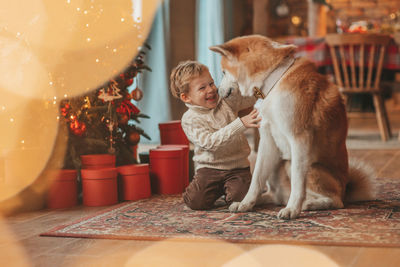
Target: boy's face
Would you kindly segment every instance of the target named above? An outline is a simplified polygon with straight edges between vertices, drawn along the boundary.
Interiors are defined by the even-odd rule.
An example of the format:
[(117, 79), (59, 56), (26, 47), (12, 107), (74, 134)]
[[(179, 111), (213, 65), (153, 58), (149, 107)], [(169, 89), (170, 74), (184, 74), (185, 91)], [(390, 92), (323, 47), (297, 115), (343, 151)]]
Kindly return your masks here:
[(204, 107), (212, 109), (216, 107), (219, 99), (218, 90), (214, 83), (214, 82), (208, 70), (203, 70), (202, 74), (192, 80), (189, 84), (189, 93), (181, 93), (181, 100), (187, 103)]

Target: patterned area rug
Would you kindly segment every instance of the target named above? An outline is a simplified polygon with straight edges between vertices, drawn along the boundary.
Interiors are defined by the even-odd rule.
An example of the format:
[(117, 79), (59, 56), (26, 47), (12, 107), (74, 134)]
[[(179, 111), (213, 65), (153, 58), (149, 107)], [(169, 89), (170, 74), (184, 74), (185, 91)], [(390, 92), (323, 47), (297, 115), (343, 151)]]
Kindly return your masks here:
[(340, 210), (310, 211), (302, 212), (301, 217), (291, 221), (280, 220), (275, 216), (281, 207), (271, 206), (258, 207), (253, 212), (239, 213), (230, 213), (225, 206), (211, 211), (192, 211), (184, 205), (180, 196), (154, 196), (148, 199), (132, 202), (124, 202), (105, 211), (63, 226), (59, 226), (41, 235), (46, 236), (75, 237), (116, 239), (151, 240), (160, 240), (168, 238), (199, 240), (217, 239), (233, 242), (262, 243), (286, 243), (332, 245), (377, 246), (400, 247), (400, 179), (379, 179), (377, 185), (379, 193), (378, 200), (351, 204)]

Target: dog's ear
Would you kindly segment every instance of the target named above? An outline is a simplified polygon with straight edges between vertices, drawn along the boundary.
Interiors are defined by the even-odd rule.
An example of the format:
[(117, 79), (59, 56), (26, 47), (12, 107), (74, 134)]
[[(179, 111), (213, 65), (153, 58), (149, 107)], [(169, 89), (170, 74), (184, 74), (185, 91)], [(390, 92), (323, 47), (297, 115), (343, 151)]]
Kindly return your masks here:
[(286, 55), (292, 54), (296, 52), (297, 46), (290, 44), (283, 44), (276, 42), (271, 41), (270, 43), (271, 45), (275, 50), (277, 52), (281, 54)]
[(222, 55), (223, 56), (227, 57), (229, 58), (234, 56), (235, 51), (234, 47), (226, 44), (222, 44), (222, 45), (213, 46), (209, 47), (209, 49)]
[(296, 51), (297, 47), (296, 45), (291, 45), (291, 44), (289, 45), (284, 45), (279, 48), (280, 49), (285, 50), (289, 53), (294, 53)]
[(292, 55), (296, 52), (297, 47), (293, 45), (287, 45), (280, 47), (275, 50), (276, 52), (275, 51), (276, 56), (277, 54), (281, 55), (282, 58), (287, 56)]

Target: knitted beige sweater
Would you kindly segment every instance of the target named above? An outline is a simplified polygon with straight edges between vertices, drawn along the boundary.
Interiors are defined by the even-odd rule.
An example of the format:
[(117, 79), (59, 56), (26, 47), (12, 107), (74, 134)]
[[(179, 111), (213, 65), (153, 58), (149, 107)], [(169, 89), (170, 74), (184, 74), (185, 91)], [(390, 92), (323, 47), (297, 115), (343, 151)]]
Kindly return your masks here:
[(193, 160), (195, 163), (195, 169), (206, 167), (210, 168), (228, 170), (238, 168), (244, 168), (249, 166), (248, 157), (250, 153), (250, 148), (244, 133), (246, 128), (238, 116), (238, 111), (251, 106), (255, 103), (256, 97), (242, 97), (238, 92), (234, 92), (228, 98), (220, 99), (215, 109), (210, 109), (196, 105), (186, 104), (189, 109), (183, 114), (181, 121), (182, 127), (187, 137), (194, 145), (194, 155)]

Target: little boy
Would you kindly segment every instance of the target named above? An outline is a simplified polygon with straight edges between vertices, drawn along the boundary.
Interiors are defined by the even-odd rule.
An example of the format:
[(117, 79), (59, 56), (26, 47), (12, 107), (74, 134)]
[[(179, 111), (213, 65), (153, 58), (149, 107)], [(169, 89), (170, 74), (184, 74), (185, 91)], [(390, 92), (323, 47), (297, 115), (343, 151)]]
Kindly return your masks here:
[(248, 115), (238, 118), (238, 112), (243, 109), (252, 107), (256, 101), (256, 97), (242, 97), (236, 89), (226, 98), (220, 99), (217, 89), (207, 67), (197, 61), (186, 61), (178, 64), (171, 73), (170, 80), (170, 88), (173, 95), (183, 101), (189, 109), (183, 115), (181, 121), (182, 127), (189, 140), (194, 144), (194, 158), (196, 173), (193, 180), (182, 195), (187, 206), (195, 210), (212, 209), (216, 200), (224, 194), (227, 205), (235, 201), (241, 201), (247, 192), (251, 181), (251, 176), (248, 158), (251, 151), (244, 133), (246, 128), (258, 128), (260, 120), (257, 110), (251, 111)]

